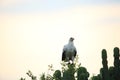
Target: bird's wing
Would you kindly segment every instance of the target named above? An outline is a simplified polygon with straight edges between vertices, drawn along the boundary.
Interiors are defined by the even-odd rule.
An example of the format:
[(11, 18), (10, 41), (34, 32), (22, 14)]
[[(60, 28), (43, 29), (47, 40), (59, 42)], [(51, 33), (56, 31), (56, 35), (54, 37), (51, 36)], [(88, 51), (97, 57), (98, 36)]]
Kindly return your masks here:
[(77, 52), (76, 47), (74, 50), (74, 58), (76, 56)]
[(62, 60), (63, 62), (66, 58), (66, 46), (65, 44), (63, 49), (62, 56)]
[(66, 54), (65, 56), (66, 51), (63, 50), (62, 55), (62, 61), (64, 61), (66, 57)]

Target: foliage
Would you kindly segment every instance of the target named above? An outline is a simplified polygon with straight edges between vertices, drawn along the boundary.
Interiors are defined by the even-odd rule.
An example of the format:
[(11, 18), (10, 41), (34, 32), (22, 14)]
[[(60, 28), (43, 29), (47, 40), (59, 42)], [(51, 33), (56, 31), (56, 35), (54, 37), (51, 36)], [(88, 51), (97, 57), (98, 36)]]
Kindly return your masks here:
[(77, 70), (77, 80), (88, 80), (89, 74), (86, 69), (85, 67), (79, 67)]
[(119, 48), (117, 47), (115, 47), (113, 51), (114, 53), (113, 54), (114, 60), (113, 65), (114, 63), (114, 66), (110, 66), (109, 69), (107, 63), (108, 63), (107, 58), (107, 52), (104, 48), (102, 51), (102, 62), (103, 66), (100, 70), (100, 72), (99, 76), (93, 76), (92, 75), (91, 80), (120, 80), (120, 55)]
[(37, 80), (36, 77), (37, 76), (34, 76), (30, 70), (26, 73), (31, 79), (32, 80)]
[(24, 80), (26, 79), (21, 77), (20, 80)]
[[(88, 70), (84, 67), (79, 66), (81, 65), (78, 61), (79, 58), (77, 54), (76, 58), (75, 58), (73, 63), (63, 62), (65, 61), (61, 62), (62, 68), (61, 66), (62, 70), (55, 70), (53, 69), (53, 65), (51, 64), (52, 65), (48, 65), (48, 73), (47, 74), (43, 73), (40, 77), (39, 79), (42, 80), (78, 80), (83, 79), (84, 80), (88, 80), (89, 74), (87, 71)], [(37, 77), (33, 75), (31, 71), (30, 70), (26, 73), (31, 79), (32, 80), (37, 80)], [(27, 80), (25, 78), (21, 78), (20, 80)], [(53, 75), (52, 73), (53, 71)], [(78, 75), (75, 75), (76, 74)]]
[(117, 47), (115, 47), (114, 50), (114, 69), (113, 67), (114, 73), (113, 71), (114, 75), (114, 80), (120, 80), (120, 63), (119, 56), (120, 56), (119, 52), (119, 48)]
[(114, 80), (114, 67), (112, 66), (108, 68), (110, 69), (109, 70), (110, 80)]
[[(88, 80), (90, 74), (89, 73), (85, 67), (81, 67), (81, 65), (78, 60), (79, 58), (77, 54), (76, 58), (75, 58), (73, 63), (61, 62), (62, 68), (61, 66), (61, 70), (55, 70), (53, 69), (53, 65), (51, 64), (52, 65), (48, 65), (48, 72), (47, 74), (43, 73), (40, 77), (39, 80)], [(90, 79), (91, 80), (120, 80), (120, 55), (119, 48), (117, 47), (115, 47), (113, 51), (115, 53), (113, 54), (114, 60), (114, 66), (110, 66), (108, 69), (107, 53), (108, 52), (104, 49), (103, 48), (101, 56), (102, 58), (102, 63), (103, 67), (101, 68), (100, 69), (100, 73), (96, 76), (93, 75)], [(32, 80), (37, 80), (37, 77), (33, 75), (31, 71), (30, 70), (26, 73), (31, 79)], [(26, 79), (21, 77), (20, 80), (26, 80)]]
[(74, 74), (75, 72), (75, 65), (73, 64), (68, 64), (68, 68), (69, 69), (65, 70), (64, 69), (63, 76), (62, 80), (75, 80)]
[(94, 76), (94, 74), (91, 78), (91, 80), (101, 80), (101, 77), (99, 73), (97, 76)]
[(56, 80), (61, 80), (61, 71), (60, 70), (56, 70), (53, 75), (53, 78)]
[(40, 76), (40, 80), (45, 80), (45, 74), (44, 73)]
[(103, 80), (109, 80), (110, 79), (109, 76), (108, 67), (107, 63), (108, 65), (107, 57), (107, 53), (105, 49), (103, 49), (102, 52), (102, 60), (103, 68), (101, 69), (102, 79)]

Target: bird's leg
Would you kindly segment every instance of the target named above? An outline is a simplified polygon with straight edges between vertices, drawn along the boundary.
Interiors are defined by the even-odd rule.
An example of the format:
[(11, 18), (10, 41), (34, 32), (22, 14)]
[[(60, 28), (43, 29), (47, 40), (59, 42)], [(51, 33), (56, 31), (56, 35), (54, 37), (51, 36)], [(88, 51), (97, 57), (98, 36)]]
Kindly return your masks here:
[(72, 64), (74, 64), (74, 57), (72, 57), (71, 62), (72, 60)]
[(72, 60), (70, 60), (69, 59), (68, 64), (73, 64)]
[(68, 64), (71, 64), (69, 59)]
[(70, 63), (69, 57), (66, 58), (68, 63), (69, 65)]

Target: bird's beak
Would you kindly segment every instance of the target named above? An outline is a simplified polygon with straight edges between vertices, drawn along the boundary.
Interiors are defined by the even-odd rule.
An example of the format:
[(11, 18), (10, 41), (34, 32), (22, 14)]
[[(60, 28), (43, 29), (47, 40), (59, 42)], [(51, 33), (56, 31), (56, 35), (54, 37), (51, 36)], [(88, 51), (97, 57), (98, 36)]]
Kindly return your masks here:
[(73, 41), (75, 39), (71, 37), (70, 40)]
[(74, 38), (70, 38), (73, 40), (74, 40)]

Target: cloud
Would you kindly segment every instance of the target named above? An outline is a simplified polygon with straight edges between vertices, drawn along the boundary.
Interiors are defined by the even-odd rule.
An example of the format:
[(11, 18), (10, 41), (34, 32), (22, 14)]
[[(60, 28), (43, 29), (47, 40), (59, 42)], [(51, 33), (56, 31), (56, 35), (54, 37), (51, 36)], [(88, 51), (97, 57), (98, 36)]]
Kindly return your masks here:
[(85, 5), (89, 6), (96, 5), (98, 6), (98, 4), (103, 5), (103, 4), (107, 5), (105, 4), (109, 5), (108, 4), (110, 5), (115, 3), (119, 5), (120, 3), (120, 1), (118, 0), (108, 0), (110, 1), (106, 0), (33, 0), (35, 1), (31, 0), (2, 0), (0, 3), (0, 12), (11, 13), (22, 13), (26, 12), (24, 13), (39, 12), (50, 11), (50, 12), (52, 11), (61, 10), (72, 7), (77, 6), (87, 6)]
[[(101, 4), (106, 3), (120, 3), (120, 0), (58, 0), (60, 1), (56, 0), (58, 1), (54, 0), (33, 0), (35, 1), (31, 0), (1, 0), (0, 3), (0, 4), (2, 7), (9, 6), (22, 4), (26, 3), (27, 4), (32, 2), (33, 4), (36, 3), (36, 4), (39, 3), (40, 5), (40, 3), (44, 4), (49, 3), (49, 4), (54, 4), (58, 5), (61, 4), (61, 6), (65, 5), (70, 4), (79, 4), (77, 3), (85, 5), (83, 4), (99, 4), (103, 3)], [(51, 5), (51, 6), (52, 6), (53, 5)], [(63, 4), (63, 5), (62, 5), (62, 4)]]
[(74, 1), (70, 0), (72, 1), (65, 0), (67, 1), (62, 0), (58, 1), (54, 0), (39, 0), (41, 1), (37, 0), (33, 0), (35, 1), (29, 0), (30, 1), (27, 0), (23, 1), (25, 0), (20, 0), (14, 1), (16, 0), (10, 0), (12, 1), (4, 0), (6, 1), (2, 1), (0, 5), (1, 5), (0, 8), (0, 12), (5, 12), (9, 13), (7, 12), (12, 13), (10, 12), (14, 13), (18, 12), (16, 13), (27, 12), (32, 12), (36, 11), (34, 12), (39, 11), (49, 11), (62, 9), (67, 7), (71, 7), (71, 6), (79, 4), (78, 3), (78, 1)]
[(0, 3), (0, 7), (8, 7), (12, 6), (19, 5), (33, 1), (31, 0), (1, 0)]

